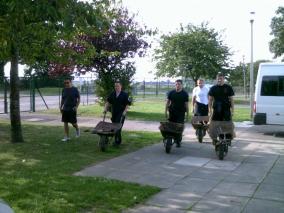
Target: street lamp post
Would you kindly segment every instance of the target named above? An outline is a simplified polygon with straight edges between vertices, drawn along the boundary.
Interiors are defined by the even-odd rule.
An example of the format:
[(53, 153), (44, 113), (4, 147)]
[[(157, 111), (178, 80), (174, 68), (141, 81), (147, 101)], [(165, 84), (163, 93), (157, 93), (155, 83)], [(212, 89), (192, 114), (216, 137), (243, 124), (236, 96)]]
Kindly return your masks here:
[(250, 20), (251, 28), (251, 54), (250, 71), (250, 114), (252, 120), (253, 117), (253, 110), (254, 94), (254, 80), (253, 63), (253, 21), (254, 23), (253, 15), (256, 13), (254, 12), (250, 12), (251, 16), (252, 16)]
[(245, 71), (246, 67), (245, 69), (244, 55), (243, 57), (242, 69), (243, 73), (243, 89), (244, 97), (247, 98), (246, 93), (246, 69)]

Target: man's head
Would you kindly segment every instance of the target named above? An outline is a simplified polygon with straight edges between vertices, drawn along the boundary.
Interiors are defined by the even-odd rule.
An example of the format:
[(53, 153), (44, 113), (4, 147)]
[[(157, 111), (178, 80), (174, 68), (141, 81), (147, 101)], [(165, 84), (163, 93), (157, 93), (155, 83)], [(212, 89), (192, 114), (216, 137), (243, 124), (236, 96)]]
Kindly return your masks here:
[(217, 83), (217, 84), (222, 86), (224, 83), (225, 77), (224, 79), (224, 74), (219, 72), (216, 77)]
[(178, 92), (182, 90), (182, 85), (183, 87), (182, 83), (183, 84), (182, 80), (179, 79), (175, 81), (175, 87), (177, 92), (178, 90)]
[(205, 83), (203, 79), (201, 79), (201, 78), (197, 80), (197, 85), (201, 88), (203, 88), (204, 84)]
[(72, 85), (71, 79), (70, 78), (66, 78), (65, 80), (64, 78), (64, 87), (66, 88), (70, 88)]
[(116, 82), (115, 80), (115, 86), (114, 84), (115, 90), (117, 93), (121, 92), (122, 88), (121, 82), (117, 80)]

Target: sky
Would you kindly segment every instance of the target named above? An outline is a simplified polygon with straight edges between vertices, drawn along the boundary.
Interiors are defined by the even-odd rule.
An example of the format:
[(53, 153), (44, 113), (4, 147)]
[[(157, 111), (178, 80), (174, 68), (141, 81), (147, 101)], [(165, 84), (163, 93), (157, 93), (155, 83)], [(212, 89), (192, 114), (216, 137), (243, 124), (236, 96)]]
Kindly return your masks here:
[[(225, 43), (231, 50), (235, 54), (232, 58), (235, 64), (239, 64), (244, 59), (245, 63), (251, 62), (251, 28), (250, 19), (254, 18), (253, 27), (253, 61), (262, 59), (273, 60), (273, 56), (269, 51), (269, 41), (273, 38), (270, 34), (271, 30), (270, 26), (271, 20), (276, 14), (276, 11), (279, 6), (284, 6), (284, 0), (195, 0), (122, 0), (124, 6), (128, 8), (130, 12), (136, 14), (136, 20), (143, 25), (153, 29), (157, 28), (161, 34), (167, 34), (178, 30), (181, 23), (184, 25), (191, 24), (199, 26), (203, 22), (208, 22), (210, 28), (214, 28), (217, 32), (222, 32), (222, 38)], [(155, 65), (150, 56), (152, 52), (150, 48), (148, 57), (135, 59), (137, 70), (134, 80), (139, 81), (144, 80), (154, 80)], [(6, 76), (9, 72), (9, 64), (5, 68)], [(250, 14), (252, 11), (256, 14), (252, 17)]]
[[(144, 24), (150, 28), (156, 28), (162, 33), (167, 34), (178, 30), (181, 23), (184, 25), (191, 24), (199, 26), (203, 22), (208, 22), (210, 27), (222, 33), (222, 38), (225, 43), (231, 50), (234, 54), (232, 58), (235, 65), (243, 61), (248, 64), (251, 60), (251, 25), (250, 20), (254, 18), (253, 27), (253, 60), (268, 59), (266, 60), (280, 61), (273, 58), (273, 54), (269, 50), (269, 41), (273, 38), (270, 34), (271, 30), (270, 25), (272, 18), (276, 15), (276, 11), (279, 6), (284, 6), (284, 0), (195, 0), (122, 0), (124, 6), (128, 8), (131, 12), (137, 14), (136, 19), (139, 22)], [(143, 59), (136, 59), (137, 68), (137, 72), (135, 76), (135, 80), (150, 80), (154, 78), (154, 74), (149, 74), (149, 72), (155, 72), (155, 65), (151, 60), (150, 56)], [(256, 12), (253, 16), (249, 12)]]

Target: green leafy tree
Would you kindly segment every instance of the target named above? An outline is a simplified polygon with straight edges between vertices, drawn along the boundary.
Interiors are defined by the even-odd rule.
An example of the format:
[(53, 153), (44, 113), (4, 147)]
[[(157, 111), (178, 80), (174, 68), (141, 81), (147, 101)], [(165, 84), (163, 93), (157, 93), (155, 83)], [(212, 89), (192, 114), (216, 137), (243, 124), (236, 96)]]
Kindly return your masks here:
[[(131, 82), (136, 70), (135, 64), (132, 59), (137, 55), (141, 57), (145, 55), (146, 51), (150, 45), (146, 40), (147, 36), (152, 35), (153, 31), (146, 28), (146, 26), (140, 26), (135, 20), (135, 15), (131, 15), (126, 8), (114, 4), (111, 11), (112, 16), (109, 25), (107, 25), (106, 30), (99, 35), (94, 36), (87, 34), (83, 35), (78, 38), (77, 43), (83, 49), (82, 53), (84, 53), (85, 49), (84, 45), (91, 45), (96, 50), (87, 57), (84, 57), (85, 61), (81, 62), (70, 60), (66, 67), (59, 64), (54, 64), (54, 66), (50, 67), (49, 73), (54, 76), (56, 75), (69, 74), (76, 72), (80, 74), (84, 74), (87, 72), (91, 72), (95, 73), (97, 78), (96, 83), (96, 93), (99, 98), (101, 103), (103, 103), (108, 94), (113, 90), (113, 85), (116, 80), (121, 80), (124, 90), (131, 92), (130, 87)], [(72, 47), (74, 51), (76, 48)]]
[(231, 54), (228, 47), (222, 41), (219, 33), (214, 30), (209, 28), (207, 23), (202, 23), (201, 26), (186, 25), (185, 27), (181, 26), (179, 32), (171, 33), (168, 35), (163, 35), (160, 40), (160, 45), (155, 51), (154, 60), (156, 60), (157, 76), (178, 77), (192, 78), (195, 82), (200, 77), (214, 78), (218, 72), (223, 71), (229, 66), (229, 58)]
[[(274, 37), (270, 42), (270, 51), (275, 54), (274, 55), (275, 58), (278, 57), (282, 56), (284, 52), (284, 7), (279, 7), (276, 12), (276, 16), (272, 18), (271, 24), (270, 26), (272, 31), (271, 33)], [(283, 59), (284, 61), (284, 58)]]
[[(10, 108), (11, 130), (11, 142), (24, 142), (22, 134), (20, 111), (19, 86), (18, 63), (30, 65), (35, 63), (43, 58), (47, 58), (50, 61), (59, 61), (63, 62), (69, 60), (69, 50), (61, 54), (56, 54), (61, 50), (58, 44), (62, 41), (71, 40), (80, 33), (85, 32), (96, 34), (103, 25), (101, 18), (100, 7), (94, 12), (93, 5), (76, 0), (11, 0), (0, 1), (0, 45), (1, 49), (0, 54), (0, 60), (6, 59), (11, 62), (10, 77)], [(107, 8), (108, 0), (99, 0), (93, 4), (97, 3)]]

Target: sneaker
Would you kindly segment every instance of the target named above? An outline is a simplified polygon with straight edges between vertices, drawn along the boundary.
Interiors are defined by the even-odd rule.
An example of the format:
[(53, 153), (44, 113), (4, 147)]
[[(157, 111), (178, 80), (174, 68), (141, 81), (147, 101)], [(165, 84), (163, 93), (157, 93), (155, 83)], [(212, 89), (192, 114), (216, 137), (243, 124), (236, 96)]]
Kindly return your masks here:
[(60, 141), (65, 142), (66, 142), (70, 140), (70, 138), (69, 137), (65, 137)]
[(76, 136), (75, 134), (76, 138), (80, 137), (80, 129), (76, 130)]
[(181, 141), (177, 140), (176, 143), (176, 147), (179, 148), (181, 147)]

